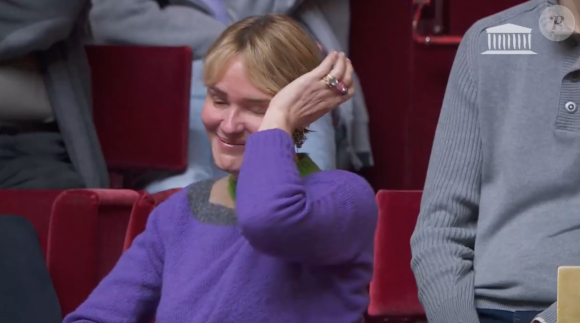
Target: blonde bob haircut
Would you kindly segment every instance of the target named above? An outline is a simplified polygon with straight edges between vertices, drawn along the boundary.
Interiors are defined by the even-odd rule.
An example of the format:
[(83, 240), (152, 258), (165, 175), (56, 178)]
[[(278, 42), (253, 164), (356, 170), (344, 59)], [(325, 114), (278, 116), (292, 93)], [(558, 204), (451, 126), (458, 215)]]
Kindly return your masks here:
[(235, 57), (242, 57), (249, 78), (254, 86), (266, 93), (274, 95), (280, 91), (285, 86), (304, 74), (309, 72), (319, 65), (321, 61), (320, 51), (316, 43), (297, 22), (286, 16), (278, 14), (269, 14), (264, 16), (255, 16), (246, 18), (232, 25), (224, 31), (208, 51), (205, 61), (204, 84), (209, 87), (214, 86), (221, 80), (231, 61)]

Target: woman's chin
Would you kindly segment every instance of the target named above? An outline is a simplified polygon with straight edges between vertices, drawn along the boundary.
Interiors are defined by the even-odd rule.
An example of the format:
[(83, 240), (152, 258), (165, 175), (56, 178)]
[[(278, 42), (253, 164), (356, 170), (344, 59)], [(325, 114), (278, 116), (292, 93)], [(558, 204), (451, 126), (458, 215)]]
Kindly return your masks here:
[(217, 168), (221, 169), (221, 170), (230, 174), (236, 174), (238, 173), (241, 166), (242, 161), (242, 157), (224, 156), (214, 156), (215, 163)]

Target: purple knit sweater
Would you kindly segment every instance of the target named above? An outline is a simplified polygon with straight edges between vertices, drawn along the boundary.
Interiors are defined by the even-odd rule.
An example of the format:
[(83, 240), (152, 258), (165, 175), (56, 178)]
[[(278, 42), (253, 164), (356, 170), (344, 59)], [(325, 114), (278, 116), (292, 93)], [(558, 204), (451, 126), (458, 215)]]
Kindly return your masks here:
[(345, 171), (324, 171), (300, 178), (293, 157), (293, 142), (286, 132), (275, 129), (252, 134), (248, 139), (239, 178), (235, 211), (208, 202), (212, 182), (198, 183), (174, 195), (151, 214), (145, 232), (136, 238), (132, 246), (121, 258), (112, 271), (77, 310), (66, 317), (64, 323), (111, 323), (150, 322), (155, 314), (155, 323), (250, 323), (273, 322), (304, 323), (360, 323), (369, 301), (367, 287), (372, 277), (373, 259), (373, 238), (378, 214), (373, 191), (363, 178)]

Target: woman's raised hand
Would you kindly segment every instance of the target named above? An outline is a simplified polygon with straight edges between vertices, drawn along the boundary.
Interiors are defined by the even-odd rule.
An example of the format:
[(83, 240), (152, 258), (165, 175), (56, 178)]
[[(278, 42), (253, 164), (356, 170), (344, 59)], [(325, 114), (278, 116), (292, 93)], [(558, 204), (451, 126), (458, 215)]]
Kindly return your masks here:
[(350, 98), (355, 92), (353, 81), (353, 68), (349, 59), (342, 53), (331, 52), (321, 63), (317, 68), (305, 74), (289, 84), (274, 96), (270, 103), (259, 130), (279, 128), (291, 134), (295, 129), (306, 127)]

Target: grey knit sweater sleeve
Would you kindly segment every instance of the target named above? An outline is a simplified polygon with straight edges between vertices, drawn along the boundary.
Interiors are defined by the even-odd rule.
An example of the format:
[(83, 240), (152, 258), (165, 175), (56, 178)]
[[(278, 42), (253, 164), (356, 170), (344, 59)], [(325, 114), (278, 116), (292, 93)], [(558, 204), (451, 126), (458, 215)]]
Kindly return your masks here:
[(482, 163), (482, 145), (478, 123), (477, 90), (477, 72), (472, 61), (478, 56), (474, 49), (478, 34), (473, 28), (465, 36), (458, 49), (448, 83), (436, 133), (421, 205), (421, 209), (416, 228), (411, 240), (412, 254), (412, 265), (419, 291), (419, 298), (425, 310), (429, 323), (479, 323), (474, 302), (474, 273), (472, 267), (480, 191)]
[(92, 0), (92, 8), (90, 12), (90, 19), (93, 36), (96, 42), (160, 46), (188, 46), (192, 48), (194, 59), (199, 59), (205, 56), (208, 49), (224, 30), (226, 26), (209, 15), (195, 8), (181, 5), (171, 5), (161, 9), (155, 0)]

